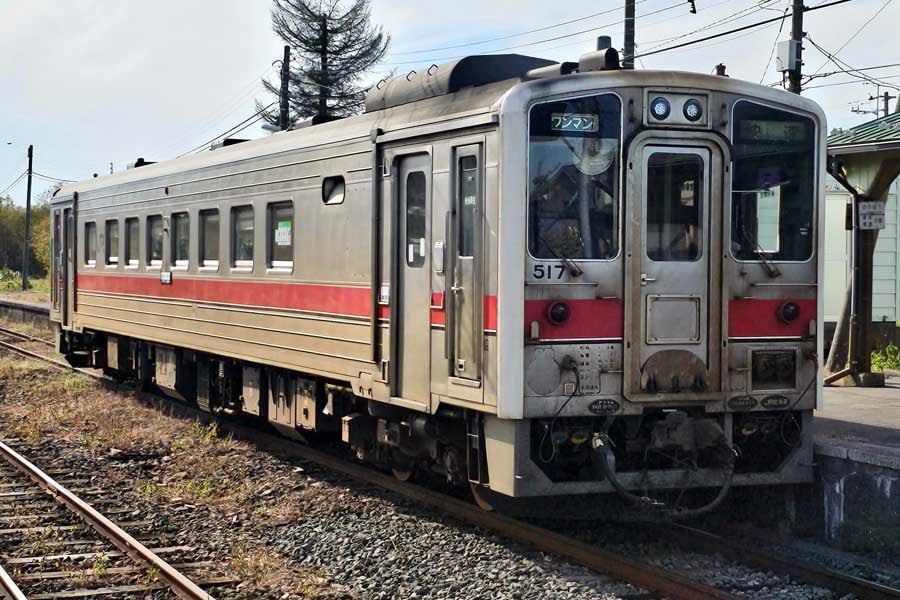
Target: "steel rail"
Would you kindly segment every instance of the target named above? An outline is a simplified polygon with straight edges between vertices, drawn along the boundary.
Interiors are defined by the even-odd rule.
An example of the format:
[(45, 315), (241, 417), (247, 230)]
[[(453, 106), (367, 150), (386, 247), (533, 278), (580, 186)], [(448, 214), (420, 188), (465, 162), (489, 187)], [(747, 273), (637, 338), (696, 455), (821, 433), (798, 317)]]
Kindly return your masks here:
[[(471, 504), (444, 494), (401, 481), (371, 469), (279, 437), (233, 423), (217, 421), (212, 415), (184, 405), (175, 405), (182, 414), (208, 421), (216, 421), (221, 429), (241, 439), (259, 444), (261, 440), (283, 454), (310, 461), (364, 483), (394, 492), (459, 520), (494, 532), (508, 539), (527, 544), (539, 550), (571, 560), (597, 572), (615, 577), (641, 588), (654, 591), (674, 600), (693, 600), (697, 598), (707, 598), (715, 600), (736, 600), (736, 596), (648, 563), (618, 555), (598, 547), (497, 513), (487, 512)], [(68, 370), (72, 370), (105, 381), (105, 377), (0, 341), (0, 346)], [(167, 402), (156, 396), (143, 395), (156, 403)], [(4, 446), (0, 441), (0, 452)]]
[(27, 598), (17, 585), (11, 578), (2, 566), (0, 566), (0, 592), (5, 600), (27, 600)]
[(0, 441), (0, 456), (19, 470), (59, 502), (66, 506), (122, 552), (149, 568), (154, 569), (159, 579), (169, 586), (178, 597), (187, 600), (214, 600), (213, 597), (129, 534), (41, 470), (9, 446)]
[[(862, 600), (900, 599), (900, 590), (858, 577), (796, 559), (783, 558), (761, 550), (754, 549), (754, 545), (738, 540), (731, 540), (717, 534), (681, 524), (669, 524), (667, 537), (683, 547), (695, 547), (707, 552), (718, 552), (729, 558), (747, 564), (764, 571), (769, 571), (793, 577), (801, 581), (828, 588), (842, 595), (851, 594)], [(760, 540), (752, 540), (756, 544)]]
[[(574, 561), (595, 571), (618, 577), (639, 587), (658, 592), (674, 599), (715, 598), (736, 598), (725, 592), (646, 563), (613, 554), (597, 547), (496, 513), (488, 513), (468, 503), (388, 476), (373, 470), (283, 438), (232, 422), (216, 420), (212, 415), (183, 404), (177, 404), (157, 396), (142, 393), (141, 398), (158, 406), (164, 404), (176, 408), (176, 414), (209, 422), (216, 421), (221, 430), (243, 440), (288, 456), (308, 460), (362, 482), (380, 487), (407, 497), (466, 522), (488, 529), (508, 538), (528, 544), (536, 548)], [(680, 524), (673, 524), (659, 529), (676, 543), (686, 546), (691, 544), (707, 552), (720, 553), (740, 563), (794, 577), (798, 580), (845, 593), (852, 593), (861, 599), (900, 598), (900, 591), (871, 581), (797, 561), (765, 554), (717, 535)], [(104, 376), (0, 341), (0, 346), (33, 358), (103, 381), (110, 381)]]
[(33, 336), (28, 334), (4, 327), (0, 327), (0, 333), (10, 335), (27, 341), (39, 343), (50, 346), (55, 346), (53, 341)]

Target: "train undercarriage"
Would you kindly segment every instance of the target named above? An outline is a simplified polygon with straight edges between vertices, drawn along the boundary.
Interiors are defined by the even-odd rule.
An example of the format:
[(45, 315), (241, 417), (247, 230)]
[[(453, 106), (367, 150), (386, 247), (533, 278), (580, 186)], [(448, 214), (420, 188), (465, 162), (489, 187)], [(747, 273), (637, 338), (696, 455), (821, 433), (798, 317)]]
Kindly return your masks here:
[[(484, 507), (498, 503), (511, 513), (522, 507), (491, 490), (490, 467), (484, 428), (502, 421), (473, 411), (445, 405), (432, 416), (356, 396), (348, 384), (275, 368), (106, 334), (59, 332), (58, 348), (74, 366), (99, 368), (116, 379), (135, 381), (142, 389), (151, 389), (216, 415), (256, 417), (286, 436), (306, 443), (311, 434), (329, 436), (349, 446), (357, 458), (390, 470), (400, 480), (416, 475), (442, 479), (454, 487), (471, 486), (477, 501)], [(523, 502), (549, 496), (586, 496), (617, 496), (623, 506), (649, 510), (652, 514), (684, 517), (711, 510), (720, 504), (732, 486), (759, 483), (798, 483), (808, 478), (797, 472), (807, 470), (809, 411), (777, 411), (707, 414), (700, 407), (647, 410), (641, 415), (527, 419), (512, 422), (516, 445), (529, 450), (503, 466), (515, 471), (514, 478), (539, 480)], [(705, 490), (701, 507), (689, 508), (685, 503), (695, 489)]]

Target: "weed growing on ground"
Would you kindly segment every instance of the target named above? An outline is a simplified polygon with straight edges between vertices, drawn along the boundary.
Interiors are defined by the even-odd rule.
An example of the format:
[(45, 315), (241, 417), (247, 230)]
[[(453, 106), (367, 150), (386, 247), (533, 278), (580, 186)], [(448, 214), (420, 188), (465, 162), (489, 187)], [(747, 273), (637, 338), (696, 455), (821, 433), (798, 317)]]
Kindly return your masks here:
[(108, 571), (109, 558), (106, 554), (102, 554), (94, 558), (91, 569), (93, 576), (98, 579), (106, 576)]
[(900, 370), (900, 349), (891, 341), (884, 350), (872, 352), (871, 361), (873, 371), (884, 371), (885, 369)]

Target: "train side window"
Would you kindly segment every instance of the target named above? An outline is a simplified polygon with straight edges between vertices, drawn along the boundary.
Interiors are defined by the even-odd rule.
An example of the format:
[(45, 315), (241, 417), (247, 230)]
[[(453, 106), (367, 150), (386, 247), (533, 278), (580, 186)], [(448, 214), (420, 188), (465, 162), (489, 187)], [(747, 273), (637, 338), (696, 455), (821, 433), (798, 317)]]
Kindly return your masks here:
[(106, 265), (117, 267), (119, 263), (119, 254), (120, 250), (119, 239), (119, 223), (115, 220), (106, 221)]
[(149, 216), (147, 222), (148, 237), (147, 240), (147, 254), (150, 267), (161, 267), (163, 256), (163, 220), (161, 215)]
[(345, 181), (343, 176), (326, 177), (323, 181), (322, 194), (324, 205), (335, 205), (344, 203), (345, 193)]
[(140, 230), (138, 218), (128, 218), (125, 222), (125, 231), (126, 267), (135, 267), (139, 266)]
[(187, 268), (189, 265), (189, 215), (187, 212), (172, 214), (172, 226), (174, 233), (172, 237), (172, 265), (175, 267)]
[(219, 263), (219, 213), (217, 209), (200, 211), (200, 262), (202, 267), (208, 267), (217, 268)]
[(231, 208), (232, 236), (232, 266), (240, 268), (252, 268), (254, 252), (254, 218), (252, 205)]
[(407, 263), (409, 267), (418, 268), (424, 266), (426, 249), (426, 188), (427, 182), (425, 174), (419, 170), (408, 174), (406, 182), (406, 233)]
[(85, 223), (85, 230), (84, 234), (85, 238), (85, 246), (84, 250), (85, 254), (85, 266), (93, 267), (96, 265), (97, 243), (97, 227), (95, 222)]
[(703, 213), (702, 183), (703, 159), (695, 154), (656, 152), (649, 157), (647, 164), (647, 198), (646, 202), (647, 256), (654, 261), (693, 261), (698, 259), (702, 252), (702, 229), (701, 217)]
[(280, 270), (289, 270), (293, 269), (294, 223), (294, 211), (292, 202), (269, 203), (268, 210), (268, 264), (269, 268)]

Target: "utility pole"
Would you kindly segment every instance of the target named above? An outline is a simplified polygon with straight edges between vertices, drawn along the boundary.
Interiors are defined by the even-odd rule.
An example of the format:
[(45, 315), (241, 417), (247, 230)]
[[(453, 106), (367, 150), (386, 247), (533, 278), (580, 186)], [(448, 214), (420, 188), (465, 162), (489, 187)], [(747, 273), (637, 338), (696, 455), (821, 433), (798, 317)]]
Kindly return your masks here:
[(625, 0), (624, 33), (624, 50), (623, 69), (634, 69), (635, 43), (635, 0)]
[(883, 95), (883, 104), (884, 116), (887, 117), (890, 113), (890, 100), (898, 96), (889, 96), (889, 92), (885, 91)]
[(789, 91), (797, 94), (801, 94), (802, 58), (802, 40), (804, 35), (803, 28), (803, 13), (804, 11), (803, 0), (792, 0), (791, 43), (794, 53), (792, 64), (788, 72), (789, 80)]
[(33, 165), (33, 145), (29, 145), (27, 153), (28, 159), (27, 178), (26, 207), (24, 227), (24, 243), (23, 254), (22, 277), (22, 290), (25, 291), (29, 288), (28, 278), (29, 262), (30, 254), (29, 250), (30, 242), (30, 219)]
[(289, 126), (289, 104), (288, 100), (289, 90), (290, 60), (290, 47), (285, 44), (283, 58), (281, 68), (280, 108), (279, 121), (279, 126), (282, 131), (287, 130)]

